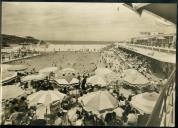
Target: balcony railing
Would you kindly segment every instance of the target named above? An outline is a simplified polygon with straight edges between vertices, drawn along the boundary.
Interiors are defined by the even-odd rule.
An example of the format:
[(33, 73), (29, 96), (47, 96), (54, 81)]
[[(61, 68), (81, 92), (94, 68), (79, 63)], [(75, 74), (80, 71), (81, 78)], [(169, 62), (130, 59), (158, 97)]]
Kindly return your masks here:
[(169, 78), (166, 84), (165, 84), (163, 89), (158, 100), (150, 117), (147, 123), (147, 126), (162, 126), (167, 127), (174, 126), (175, 124), (175, 77), (176, 69), (174, 69)]

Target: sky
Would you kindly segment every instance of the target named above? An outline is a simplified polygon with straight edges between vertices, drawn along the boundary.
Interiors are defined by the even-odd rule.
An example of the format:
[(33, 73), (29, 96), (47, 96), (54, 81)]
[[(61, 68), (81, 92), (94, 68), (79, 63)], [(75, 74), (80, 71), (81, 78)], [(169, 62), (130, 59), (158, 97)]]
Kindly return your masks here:
[(53, 3), (37, 2), (2, 2), (2, 33), (7, 34), (21, 36), (32, 36), (38, 39), (47, 40), (59, 40), (92, 41), (115, 41), (126, 40), (129, 38), (134, 37), (139, 35), (139, 32), (143, 32), (148, 31), (158, 32), (175, 33), (176, 30), (174, 25), (169, 24), (165, 23), (161, 19), (154, 16), (149, 13), (143, 12), (142, 16), (139, 15), (123, 5), (122, 3), (59, 3), (51, 2)]

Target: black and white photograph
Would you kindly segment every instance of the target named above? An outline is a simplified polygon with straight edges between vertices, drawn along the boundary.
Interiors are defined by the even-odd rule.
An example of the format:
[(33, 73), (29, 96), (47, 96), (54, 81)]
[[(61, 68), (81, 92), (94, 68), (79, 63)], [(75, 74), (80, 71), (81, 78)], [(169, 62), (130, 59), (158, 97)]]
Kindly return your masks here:
[(176, 83), (176, 51), (177, 3), (131, 3), (71, 2), (2, 2), (1, 25), (1, 46), (0, 101), (0, 125), (5, 126), (97, 126), (140, 127), (138, 126), (149, 127), (175, 127), (175, 103), (176, 91), (175, 87)]

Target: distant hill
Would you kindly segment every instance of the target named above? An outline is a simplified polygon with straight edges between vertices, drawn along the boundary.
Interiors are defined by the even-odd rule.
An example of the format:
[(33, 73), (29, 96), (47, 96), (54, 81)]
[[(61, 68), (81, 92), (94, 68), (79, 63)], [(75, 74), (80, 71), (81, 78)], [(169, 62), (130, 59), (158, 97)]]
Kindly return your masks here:
[[(9, 46), (11, 44), (20, 44), (18, 45), (26, 43), (29, 44), (37, 44), (40, 40), (39, 39), (35, 39), (34, 37), (29, 36), (25, 37), (21, 37), (13, 35), (2, 34), (1, 37), (2, 41), (2, 45), (5, 46)], [(45, 44), (45, 41), (41, 41), (41, 44)]]
[(77, 44), (88, 44), (86, 45), (91, 44), (105, 44), (103, 45), (114, 43), (114, 41), (69, 41), (55, 40), (45, 40), (49, 43), (54, 44), (72, 44), (70, 45), (74, 44), (72, 45)]

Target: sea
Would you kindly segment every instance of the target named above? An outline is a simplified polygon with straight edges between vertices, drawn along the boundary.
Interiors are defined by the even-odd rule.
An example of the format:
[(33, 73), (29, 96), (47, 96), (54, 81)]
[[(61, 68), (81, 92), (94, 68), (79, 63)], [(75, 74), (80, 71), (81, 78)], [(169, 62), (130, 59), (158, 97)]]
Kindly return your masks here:
[(32, 49), (34, 49), (38, 51), (52, 52), (53, 51), (82, 51), (86, 50), (93, 51), (98, 51), (110, 44), (114, 42), (98, 41), (47, 41), (47, 45), (40, 45), (36, 47), (33, 46)]

